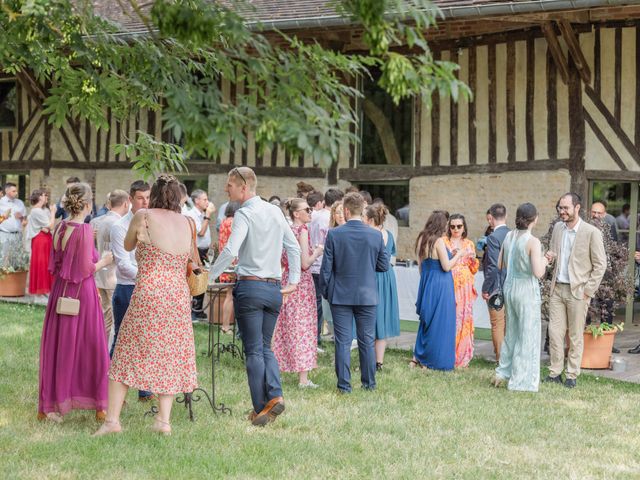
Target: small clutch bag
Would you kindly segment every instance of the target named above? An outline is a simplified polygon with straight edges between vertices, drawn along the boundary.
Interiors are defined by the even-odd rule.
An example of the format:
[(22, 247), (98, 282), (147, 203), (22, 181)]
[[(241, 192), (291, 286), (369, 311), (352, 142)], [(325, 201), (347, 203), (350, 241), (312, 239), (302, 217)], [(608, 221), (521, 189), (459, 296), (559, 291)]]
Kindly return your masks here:
[[(79, 299), (66, 296), (66, 291), (68, 282), (65, 282), (65, 286), (63, 290), (62, 296), (58, 298), (56, 305), (56, 313), (60, 315), (77, 316), (79, 313), (80, 303)], [(78, 289), (77, 295), (79, 295), (80, 289), (82, 284), (82, 280), (79, 284)]]

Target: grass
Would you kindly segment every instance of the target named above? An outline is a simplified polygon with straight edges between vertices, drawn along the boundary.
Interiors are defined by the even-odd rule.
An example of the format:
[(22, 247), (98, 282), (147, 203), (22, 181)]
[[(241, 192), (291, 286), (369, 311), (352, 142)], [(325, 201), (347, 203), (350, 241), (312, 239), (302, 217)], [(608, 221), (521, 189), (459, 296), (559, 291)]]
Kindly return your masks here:
[[(173, 436), (161, 437), (149, 433), (150, 419), (142, 417), (148, 405), (138, 404), (132, 391), (122, 418), (124, 434), (94, 440), (90, 435), (97, 427), (90, 412), (71, 412), (61, 426), (36, 422), (38, 387), (38, 350), (43, 313), (43, 308), (0, 303), (0, 478), (41, 479), (233, 478), (463, 478), (640, 478), (640, 408), (640, 386), (583, 375), (576, 390), (542, 384), (539, 394), (516, 393), (489, 387), (492, 364), (475, 360), (467, 370), (445, 373), (408, 370), (408, 352), (389, 351), (384, 372), (378, 375), (378, 391), (366, 392), (356, 388), (351, 396), (337, 396), (330, 352), (320, 357), (320, 366), (310, 377), (322, 387), (314, 391), (298, 391), (294, 375), (284, 375), (283, 384), (288, 409), (276, 422), (264, 428), (250, 427), (243, 413), (251, 407), (242, 362), (224, 354), (218, 370), (218, 399), (233, 409), (233, 416), (215, 416), (203, 403), (195, 406), (196, 422), (190, 423), (183, 407), (176, 405), (173, 414)], [(197, 325), (197, 346), (200, 381), (205, 387), (210, 374), (207, 358), (201, 355), (206, 346), (206, 327)]]

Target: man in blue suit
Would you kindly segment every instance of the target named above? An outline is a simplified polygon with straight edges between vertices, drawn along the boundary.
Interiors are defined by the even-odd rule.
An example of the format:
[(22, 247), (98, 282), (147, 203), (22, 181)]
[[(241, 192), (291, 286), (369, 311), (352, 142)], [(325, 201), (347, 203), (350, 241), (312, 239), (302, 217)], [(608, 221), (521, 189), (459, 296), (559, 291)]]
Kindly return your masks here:
[(375, 353), (374, 349), (376, 310), (378, 302), (376, 271), (387, 271), (389, 267), (389, 258), (381, 233), (369, 227), (362, 222), (362, 213), (365, 202), (359, 193), (348, 193), (343, 200), (344, 213), (347, 223), (329, 231), (324, 246), (324, 253), (320, 275), (320, 287), (322, 294), (330, 304), (334, 324), (335, 350), (335, 365), (338, 381), (337, 388), (340, 393), (350, 393), (350, 347), (352, 339), (352, 324), (355, 317), (360, 364), (362, 387), (371, 390), (375, 389)]

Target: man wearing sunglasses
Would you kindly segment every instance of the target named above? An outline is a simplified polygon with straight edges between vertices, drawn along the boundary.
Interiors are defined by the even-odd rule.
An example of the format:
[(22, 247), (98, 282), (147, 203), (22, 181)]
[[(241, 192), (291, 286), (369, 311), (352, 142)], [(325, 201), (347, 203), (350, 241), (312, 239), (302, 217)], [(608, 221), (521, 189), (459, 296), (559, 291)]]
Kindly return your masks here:
[[(210, 279), (214, 280), (238, 257), (236, 270), (237, 278), (233, 291), (235, 317), (242, 336), (246, 357), (246, 367), (253, 406), (249, 419), (253, 425), (262, 426), (275, 419), (285, 408), (282, 392), (278, 363), (271, 349), (271, 339), (284, 297), (296, 290), (300, 278), (301, 256), (299, 245), (280, 208), (263, 200), (256, 194), (257, 178), (252, 169), (247, 167), (236, 167), (229, 172), (225, 190), (231, 200), (241, 204), (234, 217), (232, 232), (227, 243), (210, 271)], [(289, 264), (289, 285), (281, 288), (281, 258), (283, 247), (287, 253)]]

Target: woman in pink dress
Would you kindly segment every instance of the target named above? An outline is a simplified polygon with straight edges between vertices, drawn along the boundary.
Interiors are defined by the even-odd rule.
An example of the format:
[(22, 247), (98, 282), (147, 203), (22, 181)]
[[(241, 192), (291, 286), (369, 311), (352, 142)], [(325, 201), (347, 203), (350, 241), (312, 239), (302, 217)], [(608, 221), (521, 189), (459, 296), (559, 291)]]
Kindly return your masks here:
[[(97, 421), (104, 420), (104, 411), (107, 405), (107, 373), (109, 365), (109, 358), (104, 330), (103, 314), (94, 279), (95, 272), (111, 263), (112, 257), (110, 253), (99, 260), (94, 244), (92, 228), (83, 221), (92, 209), (92, 192), (88, 184), (80, 183), (69, 186), (61, 202), (69, 217), (61, 222), (55, 230), (49, 268), (53, 276), (53, 285), (47, 306), (43, 327), (40, 354), (39, 396), (38, 419), (62, 423), (64, 415), (73, 409), (95, 410)], [(80, 300), (78, 315), (57, 314), (57, 301), (62, 296)]]
[(477, 293), (474, 286), (474, 277), (479, 267), (479, 262), (476, 257), (475, 244), (467, 238), (467, 229), (465, 217), (460, 214), (452, 214), (449, 218), (448, 231), (444, 239), (446, 247), (454, 254), (459, 251), (466, 252), (466, 256), (452, 268), (456, 301), (456, 316), (455, 367), (467, 367), (473, 356), (474, 329), (473, 322), (473, 305), (477, 297)]
[(103, 425), (94, 435), (98, 436), (122, 431), (119, 419), (122, 405), (129, 387), (153, 392), (159, 396), (159, 408), (151, 431), (166, 435), (171, 433), (170, 416), (174, 395), (181, 393), (192, 392), (197, 386), (194, 338), (191, 320), (191, 298), (186, 278), (188, 261), (192, 243), (189, 219), (181, 214), (180, 202), (182, 195), (177, 179), (169, 175), (161, 175), (151, 188), (149, 210), (139, 210), (132, 219), (123, 245), (129, 252), (135, 248), (138, 267), (136, 282), (129, 307), (122, 322), (109, 371), (109, 401), (106, 420)]
[[(301, 248), (301, 276), (297, 289), (284, 300), (282, 305), (273, 336), (272, 349), (282, 372), (296, 372), (299, 376), (299, 388), (314, 388), (318, 386), (308, 378), (308, 372), (317, 367), (317, 312), (315, 290), (312, 276), (309, 269), (313, 263), (323, 253), (323, 246), (318, 246), (312, 251), (307, 225), (311, 220), (311, 209), (305, 199), (295, 198), (287, 202), (287, 210), (292, 221), (291, 228)], [(289, 273), (287, 255), (283, 252), (282, 260), (283, 268), (282, 284), (287, 285)]]

